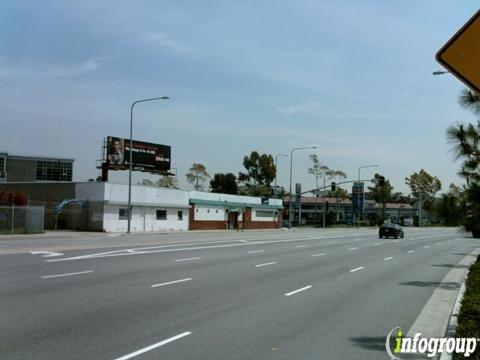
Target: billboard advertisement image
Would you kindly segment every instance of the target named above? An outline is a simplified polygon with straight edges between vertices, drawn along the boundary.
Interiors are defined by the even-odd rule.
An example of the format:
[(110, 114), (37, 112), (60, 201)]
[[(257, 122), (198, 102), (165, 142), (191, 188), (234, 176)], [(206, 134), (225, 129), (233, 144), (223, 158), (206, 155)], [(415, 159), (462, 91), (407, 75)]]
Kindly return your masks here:
[(130, 149), (130, 140), (122, 138), (108, 136), (107, 140), (106, 163), (109, 170), (124, 170), (129, 168), (130, 154), (132, 150), (132, 165), (134, 169), (154, 173), (163, 173), (170, 170), (171, 154), (171, 147), (166, 145), (157, 144), (134, 140), (132, 143), (132, 149)]

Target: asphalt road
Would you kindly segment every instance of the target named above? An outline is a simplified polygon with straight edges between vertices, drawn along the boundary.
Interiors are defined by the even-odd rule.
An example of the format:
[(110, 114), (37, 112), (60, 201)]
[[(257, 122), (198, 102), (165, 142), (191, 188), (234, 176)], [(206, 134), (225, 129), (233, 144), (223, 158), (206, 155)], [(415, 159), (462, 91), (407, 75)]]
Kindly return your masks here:
[[(387, 333), (397, 325), (409, 330), (436, 288), (461, 259), (480, 246), (480, 242), (451, 229), (406, 229), (405, 239), (379, 239), (374, 229), (346, 230), (314, 230), (202, 233), (120, 236), (86, 234), (64, 237), (0, 238), (0, 359), (220, 359), (289, 359), (387, 359), (384, 344)], [(457, 290), (457, 284), (450, 284), (453, 292)]]

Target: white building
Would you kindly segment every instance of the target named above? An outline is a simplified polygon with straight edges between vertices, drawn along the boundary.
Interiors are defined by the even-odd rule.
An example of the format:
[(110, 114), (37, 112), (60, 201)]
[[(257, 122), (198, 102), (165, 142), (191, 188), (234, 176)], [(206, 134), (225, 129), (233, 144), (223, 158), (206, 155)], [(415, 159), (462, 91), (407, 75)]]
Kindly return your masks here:
[[(181, 190), (133, 185), (132, 190), (132, 208), (131, 231), (135, 232), (169, 230), (228, 229), (242, 228), (249, 229), (277, 228), (281, 227), (281, 216), (282, 200)], [(128, 209), (128, 186), (103, 182), (75, 183), (75, 199), (88, 203), (88, 229), (110, 232), (123, 232), (127, 231)]]

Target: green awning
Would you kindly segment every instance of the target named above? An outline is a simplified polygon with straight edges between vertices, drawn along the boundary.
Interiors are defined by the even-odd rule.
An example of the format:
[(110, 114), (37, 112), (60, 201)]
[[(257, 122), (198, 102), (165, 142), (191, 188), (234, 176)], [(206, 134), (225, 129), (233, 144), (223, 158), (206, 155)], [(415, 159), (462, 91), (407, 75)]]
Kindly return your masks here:
[(219, 206), (227, 208), (244, 209), (248, 207), (258, 209), (269, 209), (274, 210), (283, 208), (283, 205), (273, 205), (253, 203), (243, 203), (226, 201), (218, 200), (211, 200), (197, 199), (191, 198), (190, 201), (191, 204), (216, 206)]

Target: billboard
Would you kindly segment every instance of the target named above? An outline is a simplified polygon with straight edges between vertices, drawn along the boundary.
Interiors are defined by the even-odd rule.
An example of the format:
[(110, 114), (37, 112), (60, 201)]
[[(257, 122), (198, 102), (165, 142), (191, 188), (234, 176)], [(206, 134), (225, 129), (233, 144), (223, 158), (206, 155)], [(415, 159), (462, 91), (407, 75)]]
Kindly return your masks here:
[(106, 146), (106, 157), (105, 162), (108, 170), (125, 170), (129, 168), (130, 154), (132, 150), (132, 167), (137, 170), (154, 173), (163, 173), (170, 170), (171, 154), (171, 147), (164, 145), (132, 140), (132, 149), (130, 149), (130, 140), (122, 138), (108, 136)]
[(363, 204), (364, 198), (363, 200), (364, 187), (364, 183), (362, 182), (356, 182), (353, 184), (352, 191), (352, 204), (355, 211), (360, 211), (360, 213), (363, 209)]

